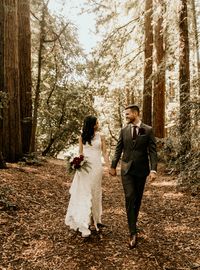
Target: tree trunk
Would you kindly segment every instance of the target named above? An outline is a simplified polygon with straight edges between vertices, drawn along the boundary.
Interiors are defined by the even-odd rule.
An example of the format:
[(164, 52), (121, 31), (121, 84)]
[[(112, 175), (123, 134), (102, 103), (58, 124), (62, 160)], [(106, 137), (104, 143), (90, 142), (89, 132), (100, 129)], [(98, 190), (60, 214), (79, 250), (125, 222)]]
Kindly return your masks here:
[[(156, 137), (160, 138), (164, 138), (165, 134), (165, 128), (164, 130), (165, 122), (165, 53), (164, 49), (163, 32), (163, 26), (162, 28), (163, 20), (163, 12), (158, 19), (158, 20), (155, 27), (155, 60), (156, 64), (155, 71), (156, 75), (155, 76), (153, 94), (153, 123), (154, 133)], [(162, 1), (161, 0), (157, 0), (156, 2), (155, 0), (155, 5), (162, 5)]]
[(135, 103), (135, 92), (133, 87), (131, 87), (131, 94), (130, 99), (130, 103), (133, 104)]
[(134, 89), (132, 87), (128, 86), (126, 89), (126, 102), (127, 106), (129, 104), (134, 104)]
[(39, 42), (38, 59), (38, 63), (37, 82), (35, 91), (34, 106), (33, 115), (32, 130), (31, 137), (30, 152), (35, 152), (36, 150), (36, 146), (35, 142), (37, 125), (37, 120), (39, 105), (40, 94), (41, 78), (42, 68), (43, 52), (44, 46), (45, 28), (45, 20), (46, 8), (47, 8), (45, 3), (42, 10), (42, 17), (40, 23), (40, 38)]
[(0, 169), (6, 169), (7, 167), (6, 162), (5, 162), (1, 151), (0, 153)]
[(143, 101), (143, 122), (149, 125), (151, 125), (152, 121), (152, 63), (153, 43), (153, 31), (152, 22), (153, 6), (152, 0), (146, 0), (145, 7), (145, 46), (144, 53), (145, 57), (144, 72), (144, 80)]
[(129, 87), (126, 87), (125, 92), (126, 90), (126, 104), (129, 105), (130, 103), (130, 91)]
[(30, 4), (29, 0), (18, 1), (18, 9), (19, 31), (19, 71), (20, 93), (21, 117), (22, 142), (22, 149), (23, 153), (29, 153), (31, 135), (32, 119), (32, 106), (31, 83), (31, 44), (30, 21)]
[[(0, 95), (4, 90), (4, 54), (4, 1), (6, 0), (0, 0)], [(3, 125), (2, 114), (3, 112), (1, 108), (0, 109), (0, 154), (2, 157), (3, 147)], [(3, 157), (2, 158), (3, 160)]]
[(3, 91), (4, 87), (4, 1), (6, 0), (0, 0), (0, 91)]
[(3, 53), (4, 63), (4, 71), (3, 77), (4, 83), (4, 90), (8, 95), (9, 101), (8, 108), (3, 108), (2, 140), (3, 145), (2, 148), (3, 155), (6, 161), (13, 162), (18, 161), (22, 154), (21, 141), (20, 109), (19, 92), (19, 88), (18, 49), (18, 30), (17, 7), (17, 0), (6, 0), (3, 7), (4, 17), (4, 29), (3, 33), (4, 39), (4, 49)]
[(181, 136), (180, 141), (181, 145), (180, 154), (181, 156), (186, 155), (186, 153), (190, 150), (191, 146), (191, 141), (190, 143), (191, 138), (190, 133), (190, 121), (191, 123), (190, 116), (190, 82), (189, 59), (189, 45), (188, 34), (187, 11), (187, 0), (181, 0), (181, 6), (179, 22), (180, 36), (180, 45), (179, 43), (180, 53), (179, 59), (180, 63), (179, 70), (180, 92), (180, 134)]
[(200, 95), (200, 65), (199, 48), (198, 34), (197, 25), (197, 18), (196, 13), (195, 0), (191, 0), (193, 17), (192, 20), (193, 18), (193, 25), (194, 29), (195, 41), (196, 50), (197, 60), (197, 64), (198, 80), (198, 87), (199, 91), (198, 91)]
[(51, 138), (46, 148), (43, 150), (42, 155), (42, 156), (46, 156), (49, 152), (56, 139), (55, 138)]

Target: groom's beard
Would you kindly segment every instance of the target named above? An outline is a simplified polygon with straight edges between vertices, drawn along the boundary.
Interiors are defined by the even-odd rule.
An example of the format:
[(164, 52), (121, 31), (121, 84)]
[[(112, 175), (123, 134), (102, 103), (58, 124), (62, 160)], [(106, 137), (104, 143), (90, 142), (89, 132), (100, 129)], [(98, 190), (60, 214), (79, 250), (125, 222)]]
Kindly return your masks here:
[(127, 117), (126, 121), (127, 119), (128, 124), (133, 123), (135, 122), (135, 118), (133, 119), (128, 119)]

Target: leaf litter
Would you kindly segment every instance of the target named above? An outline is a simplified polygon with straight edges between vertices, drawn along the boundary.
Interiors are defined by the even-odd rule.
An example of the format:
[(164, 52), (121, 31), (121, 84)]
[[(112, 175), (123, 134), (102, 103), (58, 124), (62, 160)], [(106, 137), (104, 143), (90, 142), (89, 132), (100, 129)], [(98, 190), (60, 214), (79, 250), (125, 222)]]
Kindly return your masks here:
[(150, 270), (160, 269), (167, 270), (179, 270), (200, 269), (200, 248), (199, 237), (200, 233), (199, 218), (199, 195), (193, 196), (188, 192), (181, 192), (177, 183), (176, 175), (166, 175), (163, 163), (159, 165), (158, 178), (152, 182), (148, 181), (145, 190), (139, 218), (138, 246), (134, 249), (129, 251), (128, 244), (128, 231), (124, 201), (124, 197), (120, 177), (107, 177), (106, 168), (102, 183), (103, 193), (103, 211), (102, 222), (107, 225), (98, 233), (93, 230), (90, 239), (83, 239), (79, 233), (71, 231), (63, 224), (69, 199), (69, 190), (72, 179), (67, 174), (64, 160), (48, 159), (40, 166), (21, 164), (8, 164), (8, 169), (0, 171), (0, 255), (0, 270), (55, 270), (80, 269), (101, 270), (99, 269)]

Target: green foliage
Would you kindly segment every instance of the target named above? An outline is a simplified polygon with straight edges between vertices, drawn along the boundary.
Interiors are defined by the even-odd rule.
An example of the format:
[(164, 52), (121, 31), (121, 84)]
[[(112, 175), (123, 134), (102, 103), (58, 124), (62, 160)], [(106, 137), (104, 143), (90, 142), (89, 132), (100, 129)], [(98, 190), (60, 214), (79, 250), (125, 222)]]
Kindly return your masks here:
[[(32, 36), (33, 85), (35, 90), (38, 85), (38, 79), (40, 79), (40, 94), (38, 110), (37, 129), (37, 148), (44, 155), (57, 155), (61, 150), (66, 149), (73, 144), (77, 142), (78, 135), (80, 134), (81, 125), (84, 117), (89, 114), (95, 114), (93, 107), (93, 99), (91, 91), (87, 86), (87, 83), (85, 70), (86, 60), (78, 41), (76, 29), (72, 23), (60, 16), (50, 14), (47, 5), (44, 14), (45, 1), (35, 1), (35, 5), (33, 5), (34, 15), (32, 19), (32, 26), (35, 30)], [(39, 61), (38, 56), (39, 45), (42, 37), (42, 56), (41, 63), (42, 67), (41, 78), (38, 77), (38, 65)], [(42, 21), (44, 25), (42, 34), (39, 30)], [(40, 10), (43, 9), (43, 14)]]
[(61, 87), (57, 86), (47, 104), (45, 96), (50, 93), (50, 90), (45, 93), (41, 106), (38, 121), (38, 146), (41, 151), (45, 154), (57, 155), (60, 151), (66, 149), (72, 145), (77, 143), (80, 133), (83, 121), (86, 115), (95, 114), (93, 107), (93, 102), (91, 94), (83, 85), (77, 86), (72, 84)]
[(93, 1), (89, 1), (90, 5), (92, 2), (91, 8), (97, 17), (97, 22), (96, 26), (99, 32), (101, 31), (102, 35), (102, 41), (93, 53), (93, 63), (90, 63), (93, 68), (89, 70), (89, 74), (98, 89), (122, 88), (128, 86), (129, 88), (134, 87), (140, 90), (143, 86), (140, 74), (143, 68), (143, 8), (144, 2), (136, 3), (136, 1), (117, 1), (113, 0), (109, 2), (104, 0), (102, 0), (97, 3)]
[[(163, 139), (157, 139), (157, 144), (159, 161), (166, 163), (166, 169), (170, 174), (175, 172), (178, 176), (179, 184), (183, 187), (191, 188), (192, 190), (197, 188), (198, 190), (200, 183), (199, 154), (200, 143), (198, 139), (199, 137), (198, 123), (199, 119), (199, 115), (198, 113), (199, 109), (198, 102), (197, 104), (193, 104), (193, 108), (191, 112), (191, 119), (192, 119), (191, 123), (192, 125), (191, 130), (188, 130), (184, 135), (191, 139), (191, 143), (192, 147), (190, 151), (183, 155), (182, 156), (180, 151), (182, 147), (180, 137), (180, 129), (179, 125), (175, 125), (168, 129), (168, 136)], [(177, 124), (179, 119), (176, 119)]]

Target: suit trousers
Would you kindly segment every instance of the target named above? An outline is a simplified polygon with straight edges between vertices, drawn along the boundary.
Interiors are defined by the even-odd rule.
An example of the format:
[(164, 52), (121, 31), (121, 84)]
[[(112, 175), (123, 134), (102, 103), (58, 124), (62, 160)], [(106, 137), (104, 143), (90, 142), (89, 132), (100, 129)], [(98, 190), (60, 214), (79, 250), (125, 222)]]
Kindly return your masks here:
[(146, 180), (147, 176), (138, 176), (134, 175), (131, 171), (127, 174), (122, 176), (122, 182), (124, 190), (125, 196), (125, 203), (127, 216), (129, 229), (131, 235), (136, 234), (136, 225), (140, 208), (143, 194)]

